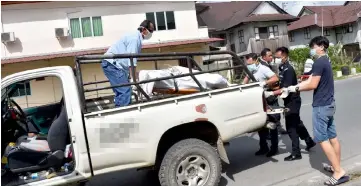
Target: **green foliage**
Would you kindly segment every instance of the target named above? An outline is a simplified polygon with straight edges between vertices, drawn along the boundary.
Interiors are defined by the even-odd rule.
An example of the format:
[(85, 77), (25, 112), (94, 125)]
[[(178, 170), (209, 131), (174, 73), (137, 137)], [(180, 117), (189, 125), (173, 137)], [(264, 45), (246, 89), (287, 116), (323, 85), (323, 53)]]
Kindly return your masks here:
[(298, 75), (302, 74), (304, 70), (304, 65), (306, 61), (309, 57), (310, 50), (307, 46), (306, 48), (298, 48), (291, 50), (290, 51), (289, 56), (290, 60), (294, 65), (295, 70)]
[[(336, 44), (338, 45), (330, 46), (328, 50), (328, 55), (330, 58), (333, 70), (334, 71), (338, 71), (344, 66), (348, 66), (351, 68), (355, 67), (357, 68), (357, 72), (360, 72), (361, 68), (359, 65), (357, 65), (353, 64), (352, 59), (353, 61), (352, 57), (347, 55), (345, 50), (343, 48), (342, 44)], [(304, 65), (306, 61), (309, 56), (310, 49), (307, 47), (303, 48), (299, 48), (291, 50), (289, 55), (290, 59), (294, 64), (295, 69), (298, 75), (302, 74), (304, 69)]]

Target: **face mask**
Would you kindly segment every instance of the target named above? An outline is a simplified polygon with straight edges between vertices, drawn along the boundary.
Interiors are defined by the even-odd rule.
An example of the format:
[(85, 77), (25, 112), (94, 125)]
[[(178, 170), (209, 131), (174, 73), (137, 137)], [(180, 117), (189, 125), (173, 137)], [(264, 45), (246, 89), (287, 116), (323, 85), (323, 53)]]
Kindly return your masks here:
[(144, 35), (144, 39), (148, 40), (149, 39), (152, 37), (152, 33), (150, 32), (149, 31), (147, 35)]
[(311, 57), (315, 57), (317, 55), (316, 50), (317, 49), (311, 49), (310, 51), (310, 55)]
[(275, 64), (278, 65), (282, 63), (282, 59), (280, 58), (276, 58), (275, 60)]
[(257, 66), (254, 64), (250, 64), (252, 65), (247, 65), (248, 70), (252, 73), (257, 70)]
[(149, 39), (152, 37), (152, 34), (148, 29), (144, 28), (146, 29), (148, 34), (142, 36), (144, 36), (144, 39), (148, 40)]

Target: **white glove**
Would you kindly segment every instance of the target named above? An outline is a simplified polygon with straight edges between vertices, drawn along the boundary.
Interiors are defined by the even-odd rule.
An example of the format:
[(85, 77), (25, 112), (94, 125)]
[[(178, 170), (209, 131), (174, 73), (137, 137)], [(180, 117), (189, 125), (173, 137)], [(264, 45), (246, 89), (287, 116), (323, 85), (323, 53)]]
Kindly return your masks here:
[(261, 82), (258, 84), (262, 87), (265, 87), (266, 83), (267, 82)]
[(287, 88), (289, 91), (290, 92), (297, 92), (298, 86), (297, 85), (295, 86), (290, 86)]
[(274, 92), (272, 91), (264, 91), (265, 97), (266, 98), (267, 98), (274, 95)]
[(288, 88), (283, 88), (282, 91), (282, 95), (281, 93), (280, 98), (284, 98), (288, 97), (288, 96), (290, 92)]
[(133, 92), (136, 92), (137, 91), (137, 87), (134, 85), (131, 86)]

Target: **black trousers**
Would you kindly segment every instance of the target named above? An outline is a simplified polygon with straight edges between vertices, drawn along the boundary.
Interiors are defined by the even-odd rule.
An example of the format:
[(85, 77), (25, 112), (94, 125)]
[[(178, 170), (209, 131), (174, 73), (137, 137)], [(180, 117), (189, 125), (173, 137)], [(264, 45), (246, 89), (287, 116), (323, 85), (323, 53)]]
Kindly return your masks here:
[[(265, 127), (258, 131), (258, 134), (260, 139), (259, 144), (261, 149), (268, 149), (268, 145), (267, 140), (268, 134), (270, 134), (271, 142), (271, 149), (277, 149), (278, 147), (278, 140), (279, 142), (278, 135), (278, 129), (269, 129)], [(271, 106), (277, 107), (279, 106), (277, 97), (274, 97), (272, 96), (267, 99), (267, 104)], [(276, 115), (268, 115), (268, 116), (267, 120), (274, 123), (278, 124), (280, 120), (281, 116), (278, 114), (274, 114)]]
[(277, 149), (278, 147), (278, 132), (277, 128), (272, 130), (265, 127), (258, 131), (258, 134), (260, 138), (259, 144), (261, 149), (269, 149), (268, 146), (267, 140), (268, 134), (270, 134), (271, 140), (271, 149)]
[(300, 140), (305, 140), (308, 145), (311, 141), (309, 140), (312, 140), (306, 128), (303, 123), (303, 122), (300, 118), (300, 117), (299, 113), (290, 113), (285, 116), (286, 125), (286, 129), (290, 138), (292, 142), (292, 155), (301, 155), (299, 144), (300, 144), (299, 139), (300, 138), (302, 139)]

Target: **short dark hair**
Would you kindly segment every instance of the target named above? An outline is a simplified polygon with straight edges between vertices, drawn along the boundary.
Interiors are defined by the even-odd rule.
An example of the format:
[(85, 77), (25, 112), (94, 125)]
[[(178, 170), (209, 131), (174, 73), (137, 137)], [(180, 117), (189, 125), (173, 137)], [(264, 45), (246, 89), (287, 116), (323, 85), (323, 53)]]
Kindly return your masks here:
[(280, 47), (276, 49), (276, 52), (281, 52), (282, 54), (286, 54), (288, 57), (289, 53), (289, 49), (288, 48), (283, 46), (284, 47)]
[(149, 20), (144, 20), (140, 25), (138, 29), (140, 31), (142, 31), (142, 27), (147, 29), (150, 30), (150, 26), (152, 23), (154, 27), (154, 24)]
[(310, 41), (309, 46), (311, 48), (315, 45), (322, 46), (325, 48), (323, 49), (328, 49), (329, 45), (329, 41), (326, 37), (322, 36), (317, 36), (315, 37)]
[(272, 51), (268, 48), (264, 48), (261, 52), (261, 56), (264, 57), (267, 55), (267, 52), (271, 52)]
[(250, 57), (251, 58), (254, 60), (257, 60), (258, 56), (256, 53), (249, 53), (251, 54), (247, 54), (245, 57), (247, 61)]

